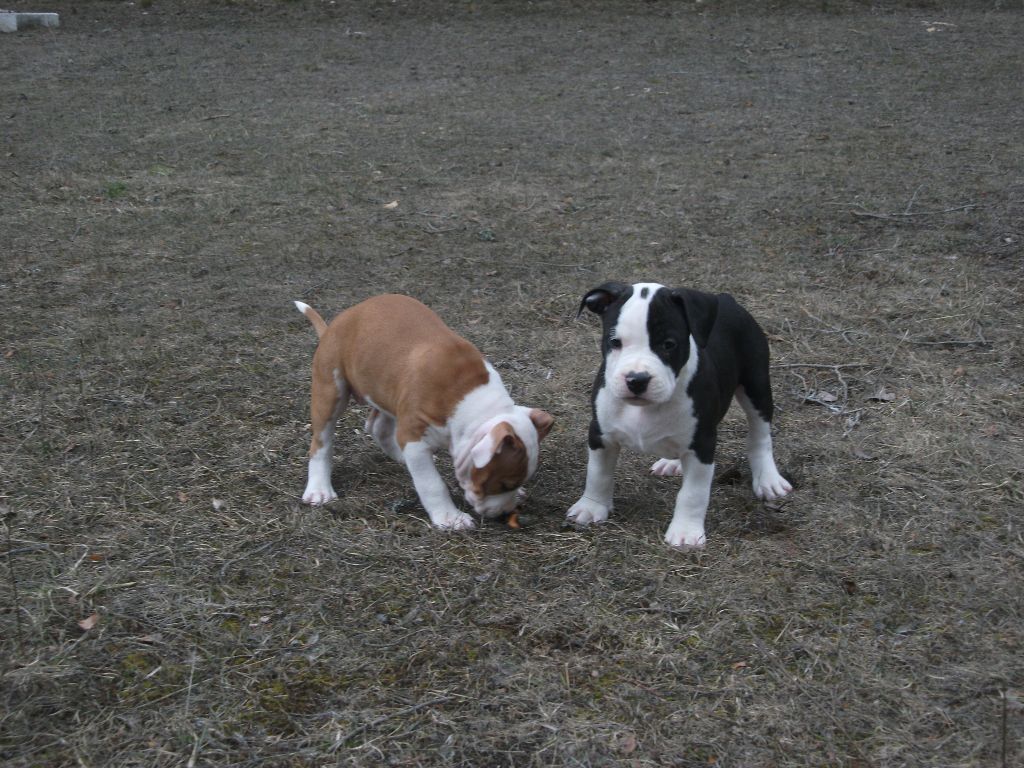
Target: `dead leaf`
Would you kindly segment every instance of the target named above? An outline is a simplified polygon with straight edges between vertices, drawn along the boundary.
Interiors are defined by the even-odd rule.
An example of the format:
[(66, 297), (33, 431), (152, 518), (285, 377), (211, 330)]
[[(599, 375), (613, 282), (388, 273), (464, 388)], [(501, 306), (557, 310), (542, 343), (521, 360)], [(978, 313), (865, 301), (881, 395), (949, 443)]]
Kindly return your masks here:
[(812, 392), (805, 396), (805, 402), (813, 402), (825, 404), (837, 401), (838, 397), (828, 391), (819, 391), (817, 392)]
[(1002, 431), (1000, 426), (994, 423), (993, 423), (986, 426), (982, 429), (982, 433), (986, 436), (992, 438), (996, 437), (1000, 435)]
[(106, 559), (106, 555), (103, 553), (96, 552), (98, 553), (93, 553), (89, 554), (88, 559), (92, 562), (100, 562)]
[(626, 733), (621, 736), (618, 741), (617, 746), (618, 751), (623, 754), (632, 754), (636, 750), (638, 743), (636, 736), (631, 733)]
[(396, 200), (390, 202), (383, 205), (383, 208), (389, 210), (394, 210), (399, 206), (399, 202)]
[(966, 374), (966, 368), (963, 366), (958, 366), (953, 372), (953, 377), (960, 377)]
[(5, 351), (3, 355), (5, 359), (10, 359), (15, 355), (15, 351), (13, 348)]
[(896, 399), (896, 395), (893, 393), (886, 390), (884, 386), (878, 389), (876, 393), (866, 398), (867, 400), (885, 402), (890, 402)]
[(858, 459), (864, 461), (874, 461), (877, 457), (873, 455), (866, 452), (859, 448), (855, 448), (853, 451), (853, 456)]
[(93, 613), (92, 615), (78, 622), (78, 626), (85, 631), (91, 630), (98, 622), (100, 618), (99, 613)]
[(744, 661), (739, 661), (732, 664), (732, 669), (737, 670), (745, 668), (749, 665)]
[(182, 503), (186, 503), (189, 499), (188, 495), (184, 492), (179, 490), (177, 493), (177, 497), (178, 501)]

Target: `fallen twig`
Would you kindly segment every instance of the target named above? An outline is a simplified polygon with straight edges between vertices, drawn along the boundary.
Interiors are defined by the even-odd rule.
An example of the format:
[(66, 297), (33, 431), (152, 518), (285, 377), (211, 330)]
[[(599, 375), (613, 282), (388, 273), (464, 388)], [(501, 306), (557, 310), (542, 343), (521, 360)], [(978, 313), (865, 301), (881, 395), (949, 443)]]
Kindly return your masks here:
[(979, 338), (973, 340), (967, 339), (955, 339), (935, 341), (921, 340), (905, 340), (910, 344), (930, 346), (976, 346), (974, 345), (986, 346), (991, 343), (979, 334)]
[(9, 551), (0, 554), (0, 557), (9, 557), (15, 555), (31, 552), (44, 551), (50, 551), (51, 549), (50, 545), (44, 544), (33, 544), (7, 550)]
[(912, 212), (908, 211), (901, 213), (884, 213), (853, 210), (849, 211), (856, 216), (866, 218), (872, 218), (884, 220), (896, 220), (904, 218), (923, 216), (939, 215), (981, 207), (983, 207), (982, 204), (972, 203), (940, 210)]
[(830, 369), (851, 368), (865, 368), (872, 367), (876, 364), (865, 362), (857, 362), (855, 363), (829, 364), (815, 363), (788, 363), (772, 364), (771, 368), (811, 368)]
[(657, 606), (649, 606), (645, 607), (638, 607), (626, 609), (624, 612), (625, 614), (636, 613), (643, 613), (662, 614), (677, 617), (687, 617), (691, 615), (692, 611), (683, 610)]

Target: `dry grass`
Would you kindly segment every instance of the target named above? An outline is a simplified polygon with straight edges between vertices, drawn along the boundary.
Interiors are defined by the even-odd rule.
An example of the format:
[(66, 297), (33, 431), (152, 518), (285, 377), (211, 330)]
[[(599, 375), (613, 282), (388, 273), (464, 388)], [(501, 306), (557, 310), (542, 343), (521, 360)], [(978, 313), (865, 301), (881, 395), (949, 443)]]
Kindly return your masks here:
[[(995, 3), (879, 12), (854, 4), (790, 4), (755, 17), (737, 5), (443, 5), (278, 3), (58, 4), (63, 28), (2, 39), (0, 191), (0, 493), (5, 525), (0, 542), (0, 759), (12, 766), (89, 765), (1010, 766), (1024, 756), (1022, 558), (1022, 282), (1024, 107), (1011, 86), (1021, 69), (1022, 16)], [(383, 289), (418, 295), (488, 353), (521, 403), (546, 407), (558, 417), (530, 495), (535, 524), (518, 533), (493, 524), (462, 536), (430, 531), (406, 474), (371, 447), (357, 409), (343, 416), (334, 481), (343, 498), (326, 510), (302, 507), (311, 331), (289, 302), (300, 297), (328, 314)], [(772, 337), (780, 465), (798, 484), (793, 499), (773, 507), (752, 500), (738, 414), (723, 429), (705, 554), (678, 554), (661, 544), (677, 484), (645, 476), (646, 456), (622, 461), (613, 520), (594, 530), (563, 529), (562, 517), (582, 487), (588, 388), (597, 360), (596, 324), (571, 319), (581, 292), (610, 276), (733, 291)]]

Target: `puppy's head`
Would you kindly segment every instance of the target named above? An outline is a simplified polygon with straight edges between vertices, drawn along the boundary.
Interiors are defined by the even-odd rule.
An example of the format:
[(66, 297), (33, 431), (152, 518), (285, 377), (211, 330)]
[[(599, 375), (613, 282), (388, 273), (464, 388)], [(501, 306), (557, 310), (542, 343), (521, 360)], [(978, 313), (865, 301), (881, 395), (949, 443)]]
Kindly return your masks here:
[(512, 412), (503, 415), (500, 420), (484, 432), (470, 448), (466, 465), (458, 474), (467, 502), (484, 518), (495, 518), (514, 509), (523, 495), (522, 486), (536, 470), (539, 452), (539, 442), (548, 434), (554, 418), (544, 411), (516, 406)]
[(578, 314), (585, 308), (601, 316), (603, 327), (601, 347), (604, 358), (605, 384), (614, 396), (630, 404), (642, 406), (666, 402), (672, 397), (679, 375), (698, 348), (705, 346), (717, 315), (717, 298), (711, 295), (684, 289), (670, 289), (655, 283), (639, 283), (632, 285), (609, 282), (590, 290), (582, 299)]

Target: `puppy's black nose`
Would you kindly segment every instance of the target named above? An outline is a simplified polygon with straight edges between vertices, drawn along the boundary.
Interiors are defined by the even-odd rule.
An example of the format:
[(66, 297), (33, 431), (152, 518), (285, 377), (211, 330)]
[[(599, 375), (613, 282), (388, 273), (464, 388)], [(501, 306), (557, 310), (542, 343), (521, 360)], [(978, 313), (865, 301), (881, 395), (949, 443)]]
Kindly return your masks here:
[(651, 379), (651, 375), (646, 373), (630, 372), (625, 377), (625, 381), (628, 388), (634, 395), (641, 395), (646, 389)]

